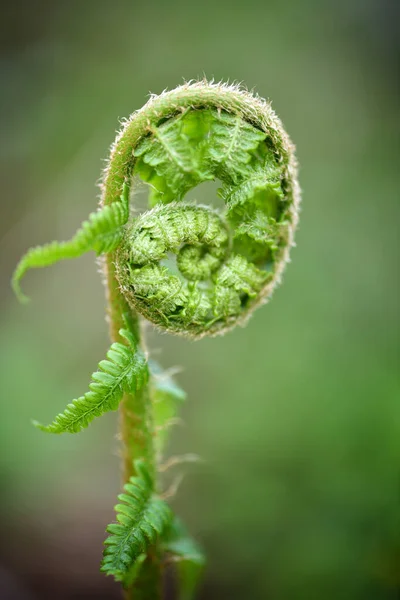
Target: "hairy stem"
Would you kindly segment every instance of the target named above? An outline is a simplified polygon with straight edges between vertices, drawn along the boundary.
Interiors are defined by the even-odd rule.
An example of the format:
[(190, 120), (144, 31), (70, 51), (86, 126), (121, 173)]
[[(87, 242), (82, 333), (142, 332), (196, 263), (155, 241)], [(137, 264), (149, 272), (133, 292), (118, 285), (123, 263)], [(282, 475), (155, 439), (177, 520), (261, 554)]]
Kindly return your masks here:
[[(149, 385), (145, 384), (136, 394), (125, 393), (120, 406), (120, 437), (122, 445), (122, 471), (123, 483), (127, 483), (132, 475), (136, 475), (134, 468), (135, 459), (145, 459), (149, 472), (155, 481), (156, 473), (153, 416)], [(130, 329), (135, 333), (137, 344), (141, 345), (142, 336), (140, 331), (139, 316), (128, 307), (124, 298), (121, 294), (115, 277), (114, 256), (110, 255), (105, 263), (108, 309), (108, 314), (110, 329), (110, 335), (113, 342), (122, 341), (119, 331), (124, 325), (124, 318), (129, 319)], [(162, 576), (160, 555), (155, 546), (152, 551), (148, 553), (135, 584), (125, 591), (125, 600), (156, 600), (162, 597), (161, 580)]]
[[(153, 437), (153, 419), (149, 385), (145, 384), (136, 394), (125, 393), (120, 406), (120, 437), (122, 445), (122, 471), (123, 483), (127, 483), (134, 473), (134, 461), (142, 457), (146, 462), (150, 473), (155, 479), (155, 455)], [(130, 328), (135, 334), (138, 346), (142, 343), (139, 320), (139, 316), (130, 309), (120, 291), (115, 275), (115, 259), (113, 254), (107, 257), (104, 266), (106, 274), (106, 288), (111, 341), (123, 341), (119, 333), (120, 329), (124, 327), (124, 318), (129, 320)], [(161, 572), (159, 555), (156, 548), (146, 558), (135, 584), (125, 591), (125, 600), (156, 600), (161, 597)]]

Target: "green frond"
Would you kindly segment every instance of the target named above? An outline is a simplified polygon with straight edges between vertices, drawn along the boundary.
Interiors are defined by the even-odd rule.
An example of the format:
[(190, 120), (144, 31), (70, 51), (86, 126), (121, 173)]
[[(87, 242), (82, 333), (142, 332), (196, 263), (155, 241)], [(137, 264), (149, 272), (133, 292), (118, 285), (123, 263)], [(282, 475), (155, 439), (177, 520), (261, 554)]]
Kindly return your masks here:
[(271, 274), (259, 269), (240, 255), (234, 255), (226, 262), (218, 272), (216, 279), (216, 288), (222, 287), (234, 290), (240, 294), (244, 294), (250, 297), (255, 297)]
[(150, 209), (160, 203), (163, 204), (167, 204), (175, 200), (176, 196), (168, 187), (165, 178), (159, 175), (155, 169), (143, 159), (143, 156), (139, 156), (135, 164), (134, 173), (140, 177), (140, 179), (148, 184), (149, 190), (148, 202)]
[(108, 575), (113, 575), (117, 581), (126, 583), (131, 581), (131, 573), (137, 560), (141, 557), (148, 547), (157, 542), (171, 524), (173, 517), (171, 509), (163, 500), (154, 493), (154, 484), (144, 460), (137, 460), (134, 464), (137, 475), (130, 478), (129, 482), (124, 487), (124, 492), (118, 496), (120, 503), (115, 506), (118, 522), (107, 527), (107, 531), (110, 535), (105, 541), (104, 555), (101, 570)]
[(253, 214), (248, 214), (244, 215), (243, 219), (236, 229), (233, 244), (235, 252), (258, 264), (264, 264), (273, 260), (281, 242), (287, 230), (287, 221), (277, 222), (274, 217), (270, 217), (260, 210), (256, 210)]
[(179, 387), (169, 373), (163, 370), (154, 360), (149, 363), (150, 377), (150, 390), (153, 408), (154, 424), (156, 433), (155, 444), (157, 454), (161, 455), (166, 443), (171, 423), (176, 416), (180, 405), (186, 400), (186, 394), (183, 389)]
[(197, 588), (205, 566), (205, 558), (198, 544), (188, 534), (185, 527), (179, 519), (175, 517), (174, 521), (169, 529), (163, 542), (163, 549), (173, 556), (175, 562), (179, 585), (178, 600), (193, 600)]
[(235, 238), (246, 236), (259, 243), (269, 246), (272, 250), (276, 250), (278, 248), (279, 238), (281, 234), (282, 227), (285, 223), (277, 223), (273, 217), (268, 217), (262, 211), (257, 211), (251, 217), (241, 223), (237, 228), (235, 234)]
[(219, 193), (227, 205), (227, 219), (235, 229), (233, 239), (233, 248), (235, 252), (258, 264), (264, 264), (270, 261), (282, 240), (281, 233), (288, 222), (282, 223), (285, 206), (283, 192), (281, 186), (281, 169), (275, 165), (272, 154), (267, 150), (265, 155), (267, 159), (264, 165), (258, 164), (249, 178), (236, 185), (224, 183)]
[(119, 201), (103, 207), (96, 212), (90, 214), (88, 220), (84, 222), (73, 238), (66, 242), (52, 242), (45, 245), (32, 248), (23, 256), (15, 270), (12, 281), (13, 288), (18, 298), (23, 302), (27, 300), (20, 288), (20, 280), (29, 269), (49, 266), (61, 260), (79, 257), (89, 251), (93, 250), (99, 255), (113, 250), (119, 245), (122, 238), (123, 228), (129, 218), (129, 187), (125, 184), (124, 189)]
[[(170, 199), (179, 199), (190, 189), (202, 181), (214, 178), (201, 164), (204, 149), (202, 144), (194, 144), (188, 136), (189, 132), (194, 136), (197, 132), (195, 123), (191, 122), (192, 130), (185, 121), (185, 114), (172, 119), (161, 125), (152, 129), (152, 135), (144, 138), (134, 150), (134, 156), (141, 159), (138, 168), (141, 176), (158, 190), (157, 196), (162, 201), (170, 201)], [(156, 174), (145, 169), (143, 163), (153, 168)], [(165, 193), (165, 199), (161, 198)]]
[(246, 213), (259, 210), (268, 216), (276, 217), (281, 207), (284, 196), (281, 188), (280, 175), (280, 170), (276, 168), (269, 169), (265, 167), (259, 167), (253, 171), (251, 175), (245, 180), (236, 185), (224, 184), (222, 188), (219, 190), (219, 194), (225, 202), (227, 206), (227, 218), (234, 224), (239, 224)]
[[(158, 203), (167, 204), (183, 196), (190, 188), (199, 183), (198, 177), (209, 179), (213, 178), (205, 166), (204, 157), (207, 151), (208, 136), (210, 129), (213, 112), (204, 110), (198, 111), (189, 110), (174, 121), (179, 127), (176, 137), (180, 144), (182, 140), (186, 145), (186, 151), (190, 145), (191, 158), (189, 162), (195, 172), (194, 176), (184, 176), (185, 181), (182, 181), (180, 175), (179, 189), (169, 187), (170, 172), (170, 165), (162, 167), (156, 164), (152, 166), (154, 158), (145, 155), (151, 146), (149, 141), (143, 141), (134, 152), (137, 157), (135, 168), (135, 173), (139, 175), (142, 180), (149, 184), (150, 189), (149, 196), (149, 206), (154, 208)], [(200, 163), (202, 167), (201, 172), (197, 177), (196, 172)], [(165, 171), (165, 175), (159, 174)], [(158, 152), (162, 152), (161, 147)], [(171, 132), (168, 134), (172, 137)]]
[(213, 120), (211, 125), (209, 153), (209, 157), (212, 163), (218, 165), (219, 177), (224, 180), (230, 180), (236, 183), (242, 178), (250, 176), (252, 169), (250, 162), (253, 154), (260, 144), (266, 138), (266, 134), (245, 121), (241, 116), (221, 111), (215, 111)]
[(76, 433), (87, 427), (93, 419), (109, 411), (116, 410), (122, 398), (124, 392), (134, 393), (146, 383), (148, 376), (148, 370), (146, 360), (141, 350), (137, 348), (132, 334), (126, 330), (121, 330), (119, 334), (127, 340), (128, 346), (118, 342), (113, 343), (107, 354), (107, 359), (99, 362), (99, 370), (92, 375), (92, 381), (89, 386), (90, 391), (68, 405), (64, 412), (58, 415), (53, 422), (46, 426), (34, 421), (35, 426), (43, 431), (51, 433)]

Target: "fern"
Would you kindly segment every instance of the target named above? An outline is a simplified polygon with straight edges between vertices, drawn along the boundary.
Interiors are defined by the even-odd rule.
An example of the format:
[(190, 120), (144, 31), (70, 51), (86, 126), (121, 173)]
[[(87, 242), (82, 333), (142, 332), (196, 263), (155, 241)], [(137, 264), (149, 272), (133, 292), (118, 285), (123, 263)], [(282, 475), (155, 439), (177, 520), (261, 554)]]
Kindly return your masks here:
[(131, 333), (126, 330), (120, 330), (120, 335), (128, 341), (128, 346), (117, 342), (113, 343), (107, 354), (107, 360), (99, 362), (99, 370), (92, 375), (92, 382), (89, 386), (90, 391), (68, 405), (64, 412), (58, 415), (52, 423), (46, 426), (34, 421), (35, 426), (48, 433), (76, 433), (87, 427), (91, 421), (109, 411), (116, 410), (124, 392), (134, 393), (146, 383), (148, 374), (146, 361), (141, 350), (136, 348), (136, 344)]
[(131, 477), (129, 481), (124, 487), (124, 492), (118, 496), (120, 503), (115, 506), (118, 523), (109, 525), (107, 531), (110, 535), (106, 540), (103, 560), (101, 570), (108, 575), (113, 575), (117, 581), (125, 582), (129, 575), (132, 581), (132, 568), (139, 558), (139, 564), (143, 559), (143, 553), (161, 537), (170, 525), (173, 519), (171, 510), (165, 502), (153, 492), (153, 480), (144, 462), (137, 459), (134, 465), (137, 476)]
[[(103, 258), (112, 346), (94, 374), (87, 393), (74, 401), (46, 427), (34, 422), (42, 430), (53, 433), (77, 432), (88, 426), (94, 418), (119, 407), (125, 487), (116, 507), (117, 522), (107, 528), (102, 571), (120, 581), (127, 590), (127, 598), (160, 600), (162, 565), (172, 561), (178, 574), (180, 600), (191, 600), (204, 567), (204, 556), (159, 493), (159, 461), (163, 458), (169, 429), (185, 396), (168, 373), (150, 360), (150, 373), (141, 345), (140, 317), (144, 317), (162, 330), (194, 338), (221, 334), (246, 321), (253, 311), (269, 297), (280, 280), (293, 240), (300, 200), (293, 147), (279, 120), (265, 101), (234, 86), (202, 82), (185, 85), (151, 99), (125, 123), (113, 146), (102, 184), (101, 208), (89, 218), (69, 242), (56, 242), (30, 250), (17, 266), (13, 280), (14, 289), (21, 300), (20, 280), (28, 269), (45, 266), (93, 250)], [(219, 180), (225, 207), (223, 211), (182, 201), (190, 189), (207, 180)], [(129, 191), (139, 178), (150, 186), (149, 210), (140, 215), (129, 214)]]

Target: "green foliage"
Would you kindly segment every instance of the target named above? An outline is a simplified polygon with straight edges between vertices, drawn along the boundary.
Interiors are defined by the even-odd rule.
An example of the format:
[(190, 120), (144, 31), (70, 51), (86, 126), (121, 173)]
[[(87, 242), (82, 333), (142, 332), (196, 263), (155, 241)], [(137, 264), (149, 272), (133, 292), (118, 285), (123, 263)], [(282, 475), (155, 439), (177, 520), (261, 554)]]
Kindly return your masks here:
[(139, 559), (139, 565), (143, 560), (143, 553), (159, 539), (170, 525), (173, 519), (171, 510), (165, 502), (154, 493), (154, 485), (153, 480), (144, 461), (137, 460), (134, 465), (137, 476), (133, 476), (124, 487), (124, 492), (118, 496), (120, 503), (115, 506), (118, 523), (109, 525), (107, 531), (110, 535), (105, 542), (104, 557), (101, 570), (108, 575), (113, 575), (117, 581), (126, 582), (127, 576), (132, 584), (132, 570)]
[(219, 178), (223, 180), (231, 180), (236, 184), (240, 182), (242, 178), (251, 176), (253, 168), (250, 163), (253, 153), (266, 138), (265, 132), (259, 130), (242, 119), (241, 115), (235, 115), (224, 112), (213, 112), (213, 118), (210, 136), (209, 158), (214, 165), (214, 170)]
[(119, 201), (101, 208), (96, 212), (91, 214), (71, 240), (66, 242), (52, 242), (48, 244), (30, 249), (19, 262), (13, 276), (13, 287), (16, 294), (21, 301), (26, 301), (27, 299), (20, 290), (20, 281), (28, 269), (49, 266), (61, 260), (78, 257), (91, 250), (95, 251), (98, 255), (112, 251), (121, 243), (123, 228), (129, 217), (129, 186), (125, 184), (123, 193)]
[(107, 354), (107, 360), (99, 362), (99, 371), (92, 374), (92, 382), (89, 386), (90, 391), (68, 405), (64, 412), (58, 415), (51, 424), (45, 426), (34, 421), (35, 425), (43, 431), (51, 433), (76, 433), (87, 427), (91, 421), (109, 411), (117, 409), (124, 392), (134, 393), (146, 383), (148, 375), (147, 365), (142, 351), (138, 348), (133, 335), (127, 330), (121, 330), (120, 335), (127, 340), (128, 345), (117, 342), (113, 343)]
[[(170, 192), (173, 199), (179, 199), (190, 189), (202, 181), (213, 178), (212, 173), (202, 164), (203, 154), (203, 146), (190, 144), (190, 139), (184, 132), (185, 114), (152, 129), (152, 134), (144, 139), (134, 151), (135, 157), (141, 157), (144, 164), (152, 167), (157, 175), (165, 184), (164, 190)], [(198, 137), (198, 133), (201, 128), (195, 123), (193, 129), (193, 135)], [(146, 173), (143, 168), (142, 173)]]
[(284, 198), (280, 180), (281, 170), (275, 166), (271, 154), (269, 154), (270, 161), (268, 161), (262, 166), (258, 164), (248, 178), (236, 185), (225, 182), (220, 191), (220, 195), (227, 206), (227, 215), (229, 220), (235, 225), (242, 222), (243, 217), (255, 211), (262, 211), (266, 216), (273, 217), (279, 217), (280, 213), (281, 204)]

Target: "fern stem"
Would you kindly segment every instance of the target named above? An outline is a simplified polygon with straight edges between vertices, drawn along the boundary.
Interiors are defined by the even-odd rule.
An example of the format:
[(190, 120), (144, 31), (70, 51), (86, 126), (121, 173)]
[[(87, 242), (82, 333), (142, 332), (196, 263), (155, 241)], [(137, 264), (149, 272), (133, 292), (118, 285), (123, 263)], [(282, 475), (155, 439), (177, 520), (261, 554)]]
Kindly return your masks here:
[(148, 466), (149, 471), (153, 479), (155, 478), (155, 454), (153, 440), (153, 418), (149, 387), (147, 383), (135, 394), (125, 394), (120, 406), (120, 428), (121, 440), (123, 444), (123, 479), (126, 483), (132, 475), (135, 475), (133, 461), (138, 458), (143, 458)]
[(163, 597), (162, 588), (162, 566), (160, 554), (155, 547), (149, 549), (146, 558), (136, 579), (135, 584), (125, 591), (125, 600), (158, 600)]
[[(156, 470), (153, 415), (149, 384), (145, 383), (135, 394), (125, 393), (121, 402), (119, 412), (119, 422), (120, 438), (122, 445), (122, 475), (123, 483), (129, 482), (130, 478), (135, 475), (135, 463), (137, 459), (144, 459), (156, 489)], [(135, 335), (138, 346), (143, 345), (143, 335), (140, 330), (139, 315), (130, 309), (121, 293), (115, 276), (114, 255), (109, 255), (105, 262), (107, 299), (110, 336), (113, 342), (123, 342), (119, 332), (124, 325), (124, 319), (129, 319), (130, 329)], [(160, 555), (155, 546), (148, 554), (133, 585), (124, 591), (125, 600), (157, 600), (162, 597), (162, 572)]]

